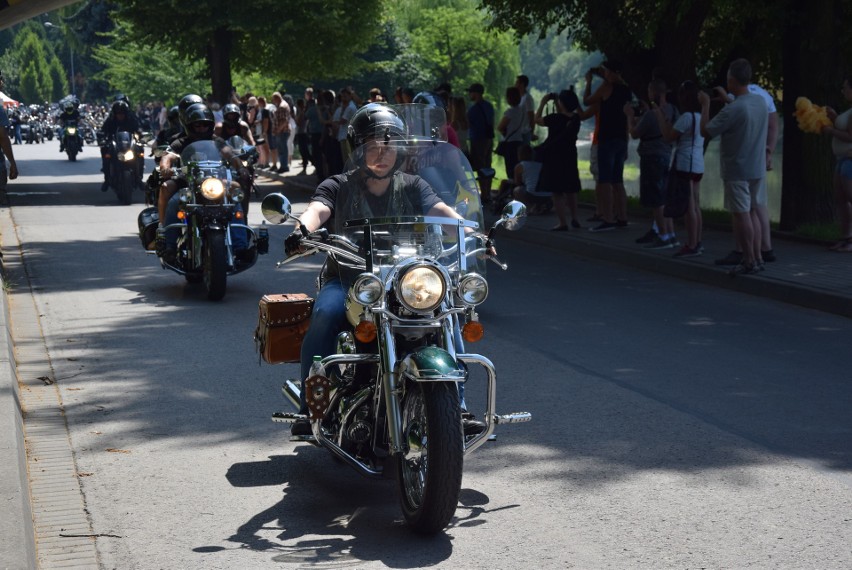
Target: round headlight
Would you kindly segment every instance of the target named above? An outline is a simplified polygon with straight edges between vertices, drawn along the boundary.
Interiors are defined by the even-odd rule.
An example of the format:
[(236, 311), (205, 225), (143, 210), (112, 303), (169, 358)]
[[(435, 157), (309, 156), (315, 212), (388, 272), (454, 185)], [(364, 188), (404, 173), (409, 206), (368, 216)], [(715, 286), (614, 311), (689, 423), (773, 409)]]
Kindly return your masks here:
[(488, 286), (484, 277), (474, 273), (463, 276), (459, 283), (458, 290), (459, 296), (464, 304), (469, 305), (476, 305), (480, 304), (486, 299), (488, 292)]
[(352, 288), (353, 294), (358, 303), (367, 306), (372, 306), (378, 304), (382, 299), (384, 292), (384, 286), (382, 281), (376, 276), (372, 274), (366, 273), (359, 276), (355, 281)]
[(218, 200), (224, 195), (224, 186), (221, 180), (214, 178), (206, 178), (201, 185), (201, 192), (204, 197), (209, 200)]
[(441, 303), (446, 291), (443, 277), (436, 268), (428, 266), (418, 266), (410, 269), (404, 273), (399, 281), (398, 291), (400, 300), (404, 306), (414, 311), (430, 311), (434, 309)]
[(74, 127), (69, 127), (67, 130), (69, 135), (73, 135), (76, 134), (76, 130), (78, 130)]
[(135, 153), (131, 150), (127, 150), (119, 155), (119, 159), (122, 161), (130, 161), (134, 160), (135, 155), (133, 154)]
[(230, 196), (231, 200), (238, 203), (241, 203), (245, 197), (245, 193), (239, 185), (231, 186)]

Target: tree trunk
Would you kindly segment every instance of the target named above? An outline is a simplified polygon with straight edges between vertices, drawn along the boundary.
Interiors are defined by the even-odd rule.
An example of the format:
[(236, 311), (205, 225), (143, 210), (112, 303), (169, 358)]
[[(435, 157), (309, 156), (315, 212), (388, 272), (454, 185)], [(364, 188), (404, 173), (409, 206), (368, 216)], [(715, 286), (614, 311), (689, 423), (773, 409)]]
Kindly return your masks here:
[(610, 38), (606, 45), (613, 46), (605, 50), (606, 56), (620, 60), (624, 68), (622, 75), (633, 92), (642, 99), (647, 99), (647, 85), (655, 74), (665, 79), (670, 90), (676, 92), (678, 85), (686, 79), (696, 79), (696, 52), (703, 26), (713, 3), (709, 0), (698, 0), (690, 3), (688, 10), (680, 14), (680, 2), (666, 3), (665, 14), (653, 18), (665, 23), (658, 28), (650, 48), (644, 49), (623, 45), (623, 38), (618, 37), (618, 26), (613, 24), (619, 17), (616, 4), (604, 2), (591, 2), (589, 6), (589, 26), (594, 37)]
[(230, 58), (233, 35), (230, 30), (219, 28), (213, 32), (212, 36), (207, 45), (207, 61), (210, 73), (212, 88), (213, 99), (223, 105), (229, 103), (232, 84), (230, 65)]
[(835, 40), (843, 34), (843, 20), (840, 0), (815, 3), (805, 0), (795, 0), (791, 6), (783, 40), (783, 99), (782, 110), (785, 121), (783, 146), (782, 197), (780, 226), (782, 230), (791, 231), (806, 223), (833, 221), (835, 213), (832, 186), (832, 170), (834, 164), (829, 137), (802, 132), (797, 126), (794, 113), (796, 99), (802, 95), (819, 105), (837, 105), (846, 62)]

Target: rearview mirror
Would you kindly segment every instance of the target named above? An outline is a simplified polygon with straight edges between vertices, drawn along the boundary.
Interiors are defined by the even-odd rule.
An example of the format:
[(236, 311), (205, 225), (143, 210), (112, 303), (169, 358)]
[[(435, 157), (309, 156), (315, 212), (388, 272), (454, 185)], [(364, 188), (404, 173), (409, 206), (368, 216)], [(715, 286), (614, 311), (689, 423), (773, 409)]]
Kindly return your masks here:
[(261, 204), (261, 211), (264, 218), (272, 224), (281, 224), (287, 221), (292, 215), (292, 207), (290, 202), (283, 194), (277, 193), (271, 193), (264, 197)]

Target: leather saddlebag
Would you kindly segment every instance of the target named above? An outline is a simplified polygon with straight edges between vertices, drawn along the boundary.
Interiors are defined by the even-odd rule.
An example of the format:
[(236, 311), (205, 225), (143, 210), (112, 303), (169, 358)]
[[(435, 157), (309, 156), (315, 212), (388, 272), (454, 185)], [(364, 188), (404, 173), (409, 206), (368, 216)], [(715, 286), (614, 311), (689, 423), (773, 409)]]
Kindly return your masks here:
[(300, 362), (300, 352), (303, 339), (309, 327), (314, 299), (305, 294), (297, 293), (295, 294), (272, 294), (263, 296), (259, 303), (259, 311), (258, 322), (254, 337), (257, 349), (264, 361), (270, 364), (295, 363)]

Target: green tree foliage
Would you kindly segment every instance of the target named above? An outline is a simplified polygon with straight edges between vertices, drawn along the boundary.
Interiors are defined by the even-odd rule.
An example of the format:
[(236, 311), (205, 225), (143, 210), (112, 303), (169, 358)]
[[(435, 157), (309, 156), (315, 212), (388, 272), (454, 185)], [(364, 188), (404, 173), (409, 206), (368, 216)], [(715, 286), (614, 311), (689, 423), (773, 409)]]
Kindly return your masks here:
[(51, 99), (53, 90), (53, 81), (50, 74), (50, 62), (56, 58), (52, 53), (45, 49), (43, 38), (31, 27), (24, 27), (16, 37), (11, 49), (15, 50), (17, 60), (23, 64), (20, 74), (18, 92), (21, 99), (27, 103), (40, 102)]
[(51, 61), (48, 70), (52, 85), (52, 90), (49, 99), (51, 101), (58, 101), (68, 93), (69, 93), (69, 81), (65, 74), (66, 72), (59, 59), (54, 57)]
[(493, 10), (495, 27), (515, 30), (516, 34), (542, 33), (552, 27), (569, 32), (585, 49), (597, 49), (624, 62), (626, 79), (636, 93), (643, 93), (645, 83), (657, 69), (674, 85), (684, 79), (697, 79), (704, 85), (724, 84), (725, 72), (730, 61), (737, 57), (747, 57), (754, 65), (757, 81), (765, 86), (782, 88), (782, 117), (787, 117), (784, 146), (781, 228), (793, 229), (802, 223), (828, 219), (833, 211), (830, 196), (830, 153), (825, 138), (803, 136), (794, 126), (792, 112), (796, 97), (804, 94), (821, 103), (837, 101), (838, 86), (852, 55), (852, 37), (844, 28), (852, 11), (852, 0), (826, 0), (822, 2), (791, 0), (769, 3), (758, 0), (616, 0), (609, 2), (594, 0), (480, 0), (483, 7)]
[(133, 23), (133, 30), (140, 44), (166, 46), (184, 58), (204, 60), (212, 85), (212, 92), (217, 100), (227, 101), (232, 83), (232, 67), (247, 73), (258, 71), (274, 77), (302, 80), (338, 76), (364, 65), (355, 55), (366, 50), (374, 38), (381, 33), (381, 18), (386, 1), (380, 0), (355, 5), (344, 0), (287, 0), (256, 0), (249, 5), (239, 7), (229, 0), (211, 0), (195, 3), (176, 0), (119, 0), (118, 16)]
[(191, 61), (164, 47), (141, 44), (129, 39), (130, 35), (127, 25), (119, 25), (114, 31), (107, 34), (112, 40), (109, 44), (94, 47), (93, 58), (102, 65), (102, 70), (95, 75), (95, 79), (103, 80), (115, 91), (124, 93), (134, 102), (157, 100), (172, 102), (187, 92), (195, 92), (204, 95), (209, 91), (209, 83), (206, 79), (204, 65), (199, 61)]

